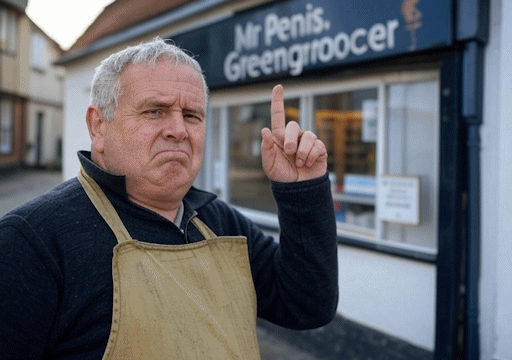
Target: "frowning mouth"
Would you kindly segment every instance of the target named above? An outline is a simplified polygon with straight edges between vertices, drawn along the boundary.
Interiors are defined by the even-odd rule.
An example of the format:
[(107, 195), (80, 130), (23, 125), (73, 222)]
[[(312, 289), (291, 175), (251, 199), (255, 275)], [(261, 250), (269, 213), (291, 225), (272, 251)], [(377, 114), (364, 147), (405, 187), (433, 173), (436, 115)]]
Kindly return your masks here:
[(188, 160), (190, 156), (188, 152), (188, 151), (181, 149), (165, 149), (167, 150), (162, 150), (158, 152), (155, 156), (156, 157), (165, 158), (170, 161), (179, 161)]

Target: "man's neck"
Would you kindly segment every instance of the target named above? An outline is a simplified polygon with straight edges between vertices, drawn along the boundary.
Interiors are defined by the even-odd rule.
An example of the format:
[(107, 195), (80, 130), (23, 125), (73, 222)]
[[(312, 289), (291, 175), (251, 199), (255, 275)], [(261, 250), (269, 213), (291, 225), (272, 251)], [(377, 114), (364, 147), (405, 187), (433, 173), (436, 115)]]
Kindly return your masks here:
[(128, 196), (129, 200), (133, 202), (134, 203), (153, 211), (172, 222), (175, 223), (177, 219), (176, 219), (181, 206), (182, 202), (179, 203), (175, 206), (170, 207), (165, 209), (161, 207), (155, 206), (153, 206), (149, 204), (141, 202), (136, 199), (132, 197)]

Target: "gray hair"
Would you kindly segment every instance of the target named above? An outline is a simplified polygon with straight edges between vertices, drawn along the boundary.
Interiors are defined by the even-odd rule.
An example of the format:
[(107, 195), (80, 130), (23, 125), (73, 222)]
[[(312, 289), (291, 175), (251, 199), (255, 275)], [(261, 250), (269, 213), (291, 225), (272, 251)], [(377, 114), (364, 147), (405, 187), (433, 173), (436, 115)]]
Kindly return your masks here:
[(205, 94), (205, 102), (208, 98), (208, 88), (201, 67), (197, 61), (183, 50), (177, 46), (166, 42), (158, 36), (151, 41), (132, 46), (111, 55), (102, 61), (95, 71), (91, 86), (91, 104), (99, 107), (102, 111), (106, 121), (110, 121), (113, 117), (116, 109), (121, 92), (119, 77), (122, 71), (129, 65), (133, 65), (143, 63), (154, 65), (158, 59), (167, 59), (171, 64), (178, 65), (187, 65), (198, 72), (202, 78)]

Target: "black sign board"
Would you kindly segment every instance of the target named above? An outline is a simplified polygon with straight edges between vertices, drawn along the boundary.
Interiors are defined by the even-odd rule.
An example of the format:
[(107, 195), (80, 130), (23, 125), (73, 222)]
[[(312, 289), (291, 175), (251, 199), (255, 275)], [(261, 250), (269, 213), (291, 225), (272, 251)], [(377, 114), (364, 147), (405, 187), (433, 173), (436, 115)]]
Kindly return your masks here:
[(176, 44), (196, 55), (205, 72), (209, 86), (213, 88), (250, 82), (263, 79), (286, 76), (298, 76), (305, 72), (336, 66), (448, 46), (452, 44), (452, 2), (445, 0), (366, 0), (350, 1), (328, 0), (291, 0), (274, 2), (270, 5), (241, 13), (222, 21), (172, 38)]

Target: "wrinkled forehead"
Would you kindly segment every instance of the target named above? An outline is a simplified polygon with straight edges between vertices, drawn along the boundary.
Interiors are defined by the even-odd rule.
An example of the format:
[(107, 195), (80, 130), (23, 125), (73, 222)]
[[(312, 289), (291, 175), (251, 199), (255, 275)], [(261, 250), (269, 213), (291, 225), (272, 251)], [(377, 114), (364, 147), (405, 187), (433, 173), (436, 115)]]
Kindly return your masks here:
[(141, 64), (133, 64), (123, 70), (119, 79), (120, 91), (120, 99), (124, 99), (124, 101), (135, 102), (146, 101), (146, 98), (159, 98), (177, 101), (179, 97), (182, 98), (180, 102), (194, 104), (194, 107), (199, 107), (206, 108), (206, 97), (202, 74), (198, 72), (192, 67), (182, 64), (178, 65), (172, 64), (163, 61), (155, 64), (139, 63)]
[(185, 82), (198, 87), (198, 92), (203, 98), (206, 107), (208, 96), (208, 88), (204, 76), (200, 70), (195, 66), (186, 62), (181, 62), (174, 58), (163, 56), (154, 61), (136, 62), (129, 63), (121, 72), (118, 79), (122, 94), (124, 87), (130, 83), (132, 84), (136, 81), (173, 81), (179, 83)]

